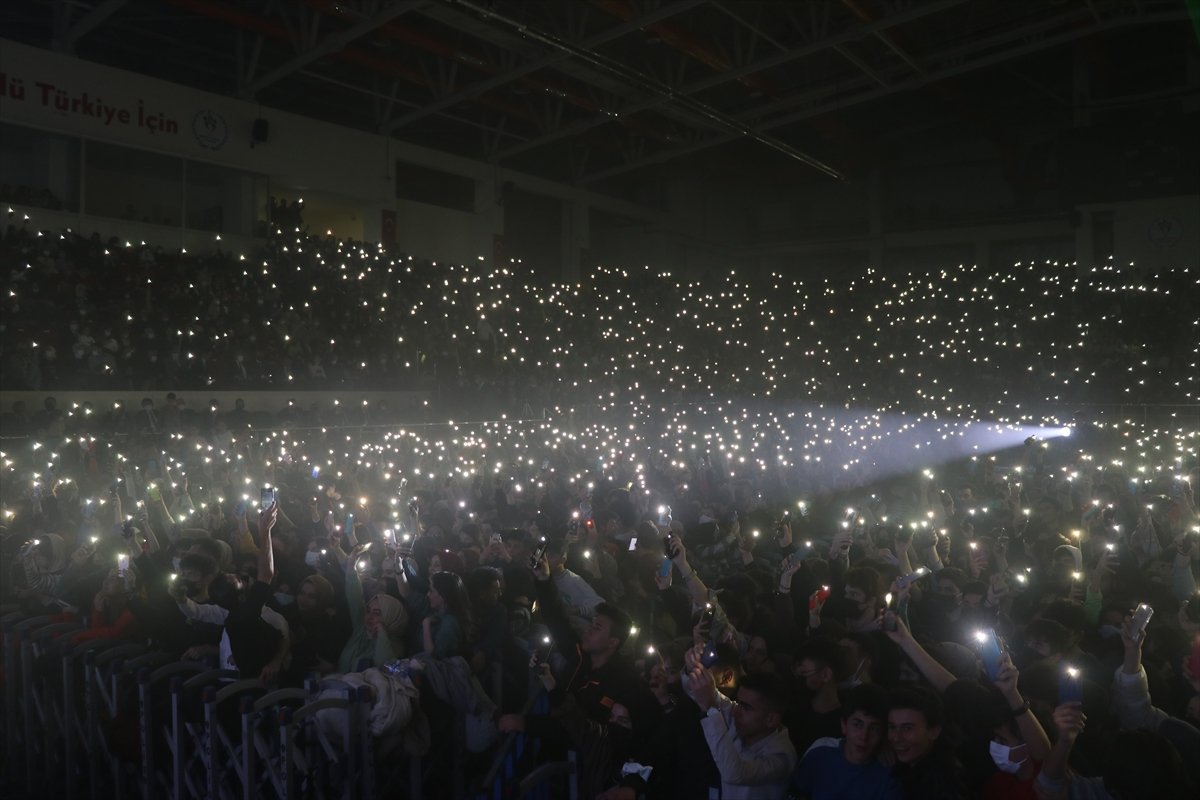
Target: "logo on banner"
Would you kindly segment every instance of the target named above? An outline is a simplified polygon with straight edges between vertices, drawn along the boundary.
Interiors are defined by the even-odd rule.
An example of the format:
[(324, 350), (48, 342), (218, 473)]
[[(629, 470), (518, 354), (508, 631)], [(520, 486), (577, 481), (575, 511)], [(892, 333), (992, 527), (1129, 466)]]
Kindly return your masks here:
[(1150, 243), (1155, 246), (1168, 248), (1176, 246), (1183, 237), (1183, 223), (1178, 219), (1171, 216), (1164, 216), (1152, 221), (1148, 227), (1147, 234)]
[(224, 146), (228, 138), (228, 128), (223, 116), (213, 110), (199, 110), (193, 118), (192, 125), (193, 134), (202, 148), (217, 150)]

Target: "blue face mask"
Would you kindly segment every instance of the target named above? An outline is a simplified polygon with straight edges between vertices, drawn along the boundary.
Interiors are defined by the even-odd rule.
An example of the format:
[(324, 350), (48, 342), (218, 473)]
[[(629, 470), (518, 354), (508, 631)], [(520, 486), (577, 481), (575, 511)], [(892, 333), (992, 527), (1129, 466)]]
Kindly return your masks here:
[(274, 595), (276, 602), (281, 606), (288, 606), (294, 603), (294, 595), (277, 592)]

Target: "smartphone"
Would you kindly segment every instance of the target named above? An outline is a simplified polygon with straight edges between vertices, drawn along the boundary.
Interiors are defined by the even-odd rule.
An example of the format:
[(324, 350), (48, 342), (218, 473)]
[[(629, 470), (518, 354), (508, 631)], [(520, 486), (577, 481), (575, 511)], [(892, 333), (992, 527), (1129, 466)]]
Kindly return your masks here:
[(672, 523), (672, 510), (670, 506), (660, 506), (658, 510), (658, 525), (661, 527), (669, 527)]
[(715, 640), (711, 639), (706, 641), (705, 646), (700, 658), (701, 664), (706, 668), (711, 668), (717, 661), (719, 657), (717, 651)]
[(554, 647), (552, 638), (549, 636), (544, 636), (539, 644), (535, 649), (535, 656), (537, 664), (546, 664)]
[(815, 610), (817, 606), (822, 604), (831, 596), (831, 588), (828, 586), (821, 586), (821, 587), (810, 600), (809, 606), (809, 610)]
[(989, 679), (993, 681), (998, 677), (1000, 666), (1000, 661), (1003, 651), (999, 638), (994, 629), (976, 631), (975, 636), (981, 660)]
[(668, 558), (673, 557), (675, 549), (673, 535), (668, 532), (664, 537), (663, 542), (664, 555)]
[(1074, 703), (1083, 703), (1082, 677), (1079, 670), (1071, 666), (1066, 666), (1060, 676), (1059, 689), (1059, 704)]
[(346, 516), (343, 531), (348, 535), (353, 535), (355, 522), (355, 515), (349, 512)]
[(1144, 638), (1146, 628), (1154, 613), (1153, 609), (1150, 605), (1142, 603), (1138, 605), (1132, 617), (1132, 624), (1131, 631), (1134, 639), (1140, 640)]
[(277, 502), (278, 490), (274, 488), (262, 488), (260, 495), (260, 512), (266, 512)]
[(536, 569), (538, 564), (545, 556), (547, 548), (547, 543), (543, 540), (535, 549), (530, 557), (530, 569)]
[(418, 577), (415, 562), (410, 558), (402, 558), (402, 568), (408, 580), (410, 581), (414, 580)]
[(658, 577), (665, 579), (671, 575), (672, 560), (668, 557), (664, 556), (660, 564), (658, 572)]
[(909, 574), (902, 576), (897, 579), (897, 587), (900, 589), (906, 588), (914, 582), (920, 579), (930, 572), (927, 567), (921, 567)]
[(790, 524), (790, 510), (785, 510), (776, 524), (775, 532), (776, 538), (783, 539), (783, 534), (784, 526)]
[(703, 628), (707, 629), (710, 628), (715, 618), (715, 607), (710, 604), (706, 604), (706, 609), (700, 618), (699, 625)]
[(128, 554), (123, 553), (118, 555), (117, 559), (118, 567), (118, 576), (124, 578), (126, 575), (129, 569), (130, 558)]
[(629, 544), (628, 549), (629, 552), (634, 552), (637, 547), (637, 541), (638, 541), (637, 537), (632, 537)]

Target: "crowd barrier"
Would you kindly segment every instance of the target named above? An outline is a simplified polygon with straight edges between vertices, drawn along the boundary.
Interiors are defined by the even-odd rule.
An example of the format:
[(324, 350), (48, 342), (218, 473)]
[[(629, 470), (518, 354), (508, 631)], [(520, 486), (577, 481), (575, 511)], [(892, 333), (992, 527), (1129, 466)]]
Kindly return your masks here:
[[(309, 680), (304, 688), (271, 689), (258, 680), (238, 679), (237, 673), (200, 662), (178, 661), (139, 642), (103, 639), (72, 643), (82, 624), (0, 608), (3, 633), (3, 741), (0, 792), (9, 797), (81, 798), (108, 797), (124, 800), (256, 799), (367, 800), (389, 797), (434, 798), (577, 798), (575, 753), (569, 753), (566, 761), (540, 764), (526, 775), (518, 775), (539, 747), (538, 740), (518, 733), (502, 739), (472, 773), (465, 750), (465, 716), (452, 710), (452, 742), (434, 742), (445, 750), (422, 757), (393, 754), (367, 730), (372, 697), (367, 687), (353, 687), (334, 678)], [(545, 710), (544, 698), (526, 710)]]

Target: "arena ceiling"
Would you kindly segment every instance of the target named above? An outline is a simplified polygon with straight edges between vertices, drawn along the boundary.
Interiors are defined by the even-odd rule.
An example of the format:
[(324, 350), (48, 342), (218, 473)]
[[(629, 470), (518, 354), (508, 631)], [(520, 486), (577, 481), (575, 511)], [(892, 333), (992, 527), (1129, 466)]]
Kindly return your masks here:
[(0, 35), (117, 67), (398, 138), (532, 174), (618, 193), (655, 169), (709, 169), (810, 180), (832, 180), (853, 175), (880, 157), (894, 133), (954, 123), (980, 137), (1004, 140), (1005, 129), (1034, 118), (1071, 122), (1080, 102), (1080, 59), (1105, 72), (1108, 97), (1176, 97), (1197, 90), (1188, 76), (1186, 49), (1197, 44), (1183, 0), (390, 0), (15, 0), (0, 4)]

